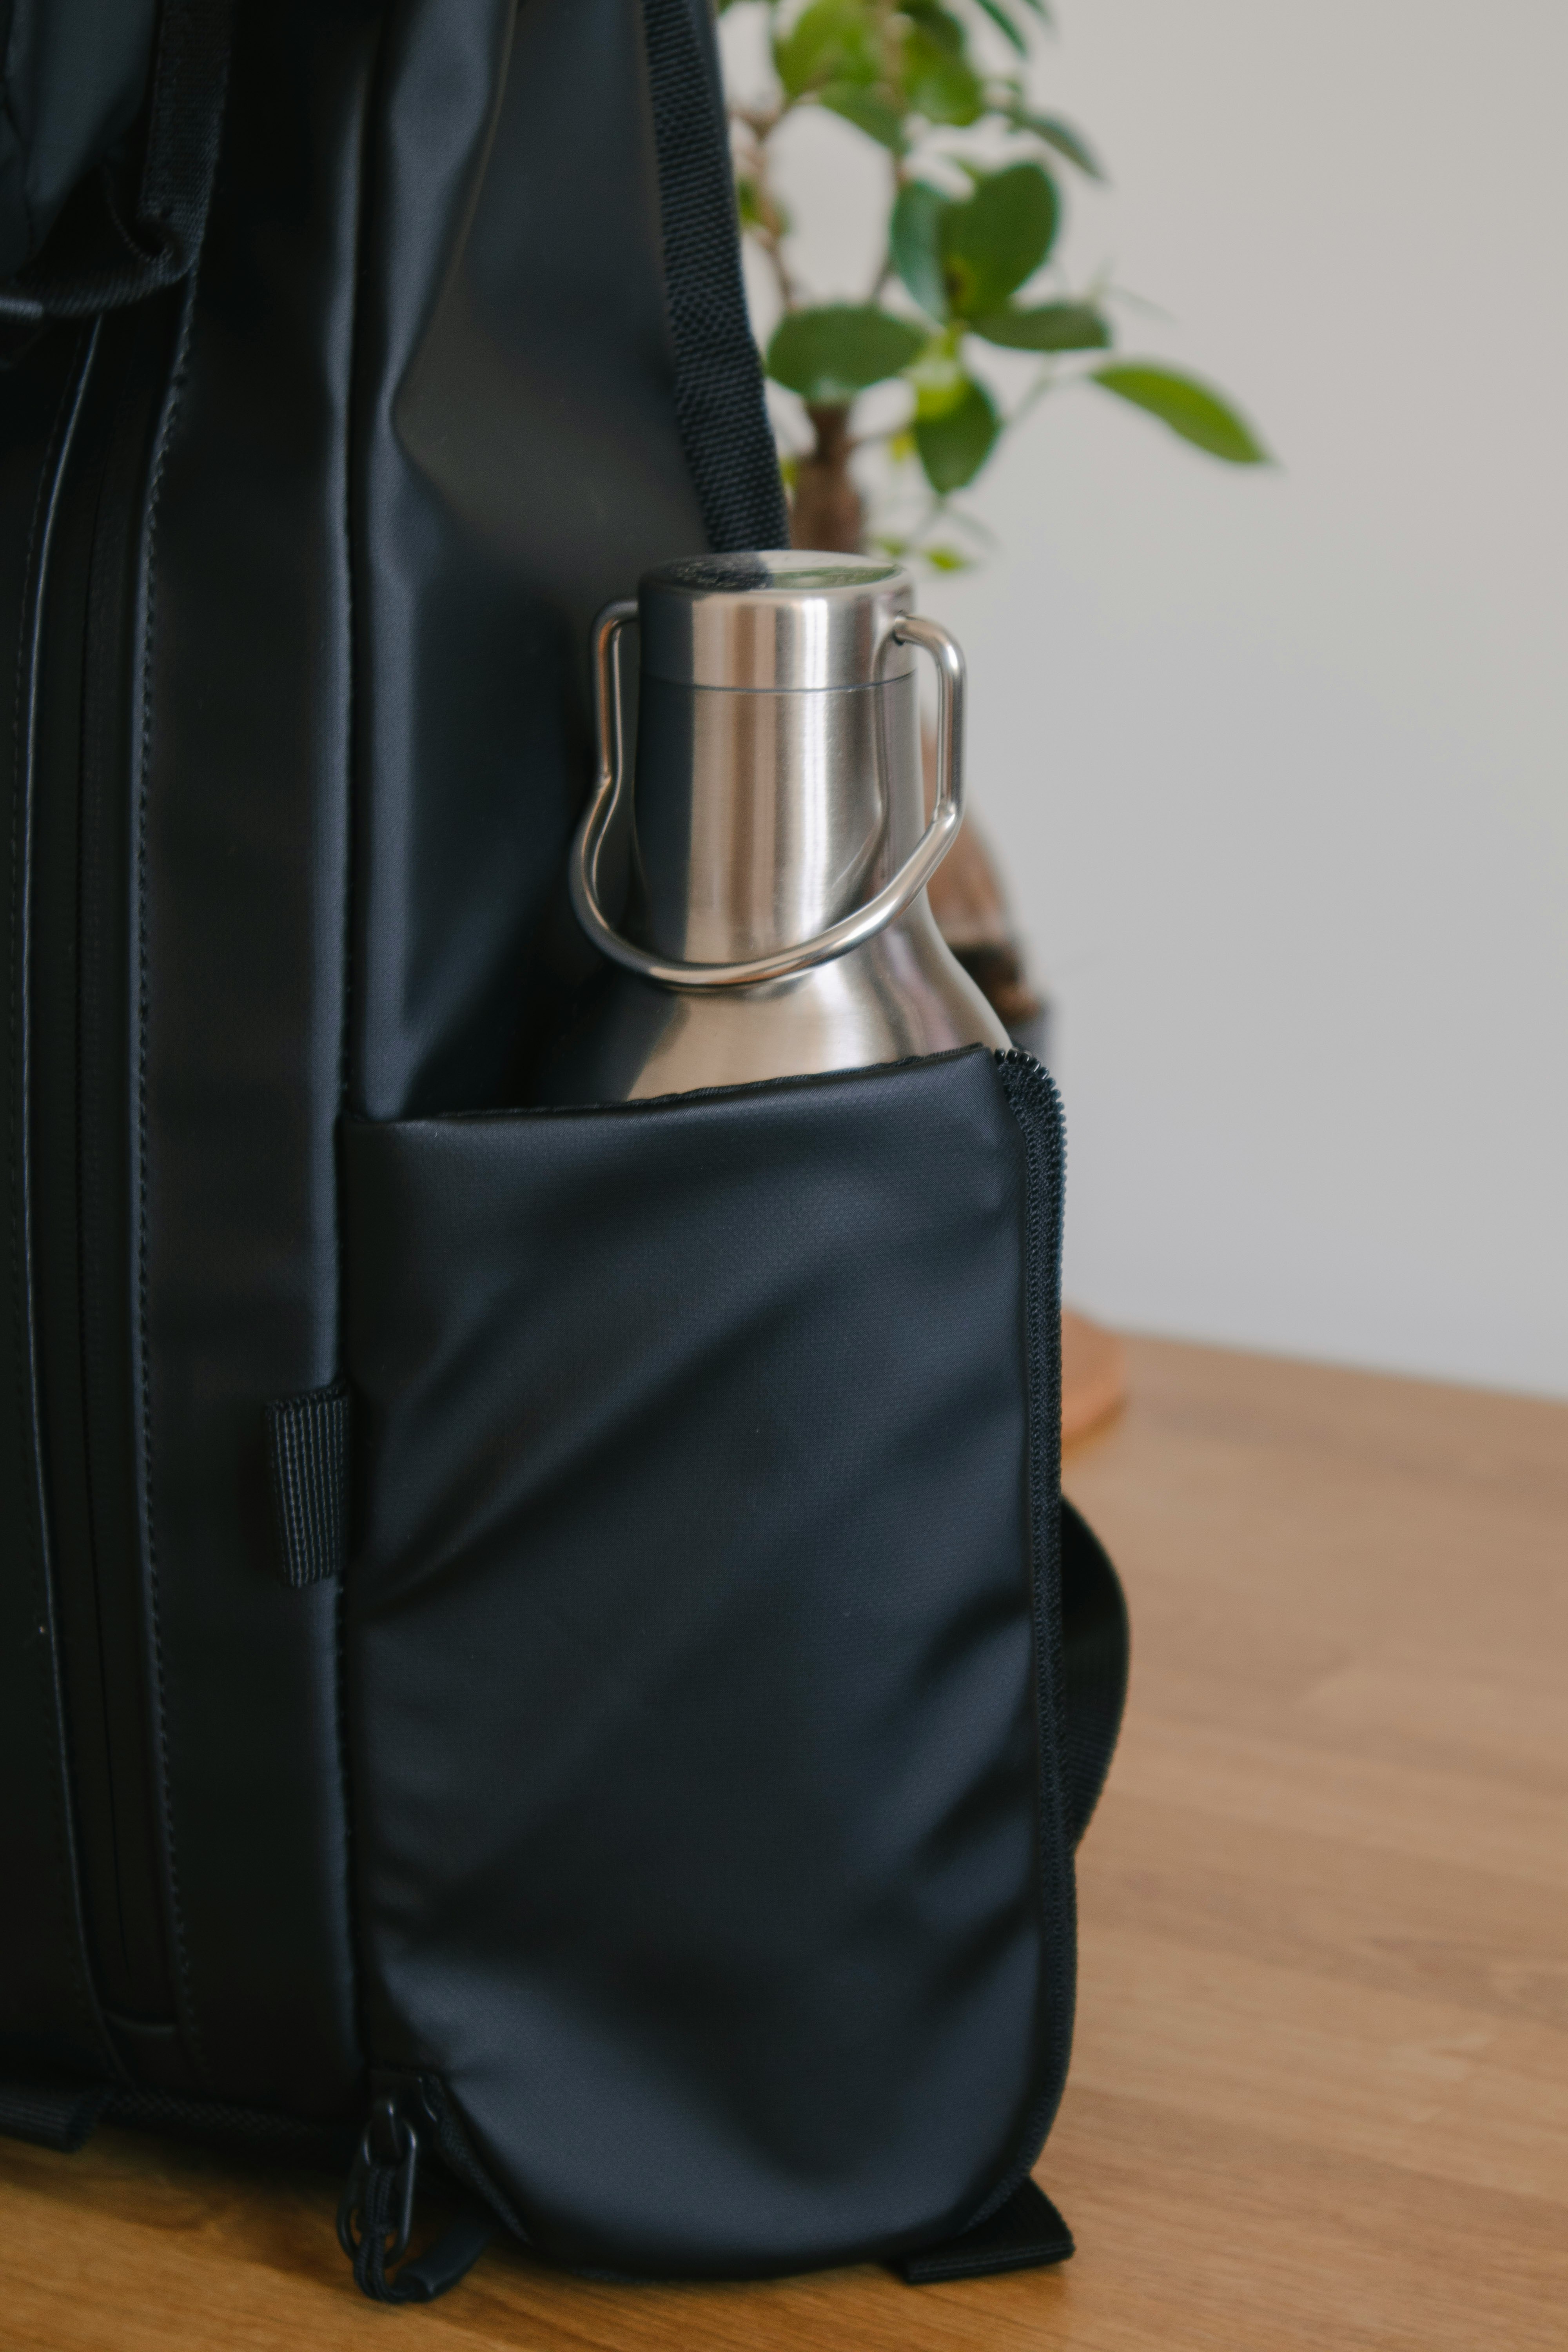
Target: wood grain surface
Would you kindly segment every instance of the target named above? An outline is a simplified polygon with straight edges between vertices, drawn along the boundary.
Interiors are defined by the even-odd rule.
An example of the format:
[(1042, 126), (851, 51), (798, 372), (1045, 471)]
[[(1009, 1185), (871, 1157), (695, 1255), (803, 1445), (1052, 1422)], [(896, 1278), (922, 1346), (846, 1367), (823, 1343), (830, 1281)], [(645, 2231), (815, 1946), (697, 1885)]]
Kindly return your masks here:
[(1121, 1565), (1134, 1612), (1134, 1678), (1124, 1745), (1081, 1856), (1081, 1993), (1073, 2078), (1038, 2174), (1078, 2232), (1079, 2254), (1058, 2271), (914, 2291), (871, 2267), (757, 2286), (641, 2289), (571, 2281), (500, 2250), (436, 2306), (389, 2314), (353, 2293), (332, 2236), (332, 2183), (235, 2166), (109, 2131), (74, 2159), (0, 2143), (0, 2341), (8, 2352), (346, 2352), (377, 2347), (636, 2352), (636, 2347), (1038, 2352), (1289, 2352), (1365, 2346), (1407, 2352), (1561, 2352), (1568, 2343), (1568, 1409), (1165, 1344), (1134, 1342), (1127, 1413), (1072, 1459), (1068, 1485)]
[(1125, 1347), (1120, 1336), (1068, 1307), (1061, 1313), (1062, 1442), (1065, 1448), (1076, 1445), (1121, 1411), (1126, 1401), (1128, 1379)]

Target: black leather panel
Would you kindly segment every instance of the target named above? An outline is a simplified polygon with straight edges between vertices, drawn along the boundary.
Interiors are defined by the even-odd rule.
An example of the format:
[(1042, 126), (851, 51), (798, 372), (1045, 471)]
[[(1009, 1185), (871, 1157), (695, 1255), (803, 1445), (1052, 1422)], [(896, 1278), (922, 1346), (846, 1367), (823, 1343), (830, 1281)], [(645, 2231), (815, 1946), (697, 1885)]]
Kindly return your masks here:
[(570, 830), (587, 782), (585, 643), (593, 614), (653, 562), (706, 543), (677, 424), (640, 0), (522, 0), (513, 37), (511, 0), (407, 0), (392, 13), (365, 257), (357, 393), (358, 911), (353, 1088), (358, 1106), (378, 1119), (520, 1100), (530, 961), (557, 901)]
[(5, 1124), (5, 1284), (0, 1297), (0, 2050), (13, 2068), (29, 2058), (60, 2069), (107, 2072), (110, 2063), (87, 1964), (66, 1768), (59, 1626), (48, 1546), (32, 1261), (33, 1177), (30, 1136), (37, 1075), (31, 1063), (31, 847), (36, 811), (37, 695), (48, 573), (57, 547), (58, 492), (68, 437), (78, 422), (88, 338), (79, 331), (59, 335), (27, 368), (0, 383), (0, 675), (6, 700), (0, 713), (0, 761), (7, 817), (0, 835), (0, 919), (4, 922), (6, 1014), (1, 1044)]
[(267, 1454), (268, 1402), (331, 1382), (339, 1355), (334, 1134), (344, 1050), (350, 679), (347, 443), (363, 130), (374, 72), (375, 21), (366, 7), (254, 1), (241, 10), (226, 141), (190, 335), (145, 524), (145, 766), (134, 779), (141, 988), (132, 1055), (140, 1121), (130, 1201), (145, 1323), (133, 1365), (141, 1388), (146, 1554), (171, 1832), (170, 1938), (187, 2053), (205, 2090), (227, 2101), (316, 2116), (352, 2113), (358, 2084), (338, 1715), (334, 1588), (289, 1591), (278, 1576)]
[(1031, 1570), (1025, 1278), (1034, 1265), (1040, 1328), (1055, 1328), (1055, 1260), (1026, 1223), (1025, 1147), (991, 1055), (977, 1048), (921, 1064), (626, 1107), (346, 1127), (350, 1362), (365, 1435), (360, 1542), (346, 1591), (359, 1928), (374, 2060), (442, 2075), (494, 2178), (546, 2251), (622, 2271), (745, 2273), (889, 2252), (956, 2231), (1029, 2160), (1048, 2121), (1070, 2032), (1070, 1848), (1059, 1802), (1037, 1803), (1037, 1754), (1059, 1751), (1056, 1673), (1037, 1674), (1034, 1630), (1056, 1607)]

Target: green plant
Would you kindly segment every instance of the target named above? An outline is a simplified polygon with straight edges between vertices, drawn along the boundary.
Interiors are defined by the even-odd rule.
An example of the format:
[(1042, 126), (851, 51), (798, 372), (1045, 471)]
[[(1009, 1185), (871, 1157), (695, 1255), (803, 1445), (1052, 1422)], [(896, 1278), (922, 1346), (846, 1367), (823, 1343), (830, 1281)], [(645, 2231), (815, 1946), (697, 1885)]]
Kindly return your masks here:
[[(761, 99), (730, 106), (742, 229), (769, 263), (783, 311), (763, 354), (768, 375), (801, 397), (813, 433), (810, 447), (784, 453), (797, 544), (852, 550), (862, 542), (867, 520), (853, 461), (873, 444), (886, 451), (897, 480), (921, 482), (923, 511), (907, 530), (876, 530), (874, 543), (953, 570), (972, 560), (950, 538), (978, 536), (978, 526), (953, 503), (1048, 390), (1076, 380), (1145, 411), (1210, 456), (1235, 464), (1258, 464), (1266, 453), (1232, 405), (1208, 386), (1156, 362), (1111, 358), (1115, 324), (1106, 288), (1030, 289), (1054, 255), (1062, 217), (1061, 168), (1100, 178), (1094, 152), (1068, 121), (1034, 110), (1021, 72), (1045, 0), (719, 0), (721, 14), (748, 8), (764, 11), (774, 88)], [(826, 109), (884, 151), (888, 165), (886, 232), (875, 281), (862, 302), (813, 302), (795, 276), (789, 215), (776, 183), (774, 137), (802, 108)], [(974, 362), (982, 346), (1039, 356), (1038, 372), (1009, 412)], [(910, 389), (907, 414), (886, 433), (857, 432), (856, 405), (871, 387), (897, 379)]]

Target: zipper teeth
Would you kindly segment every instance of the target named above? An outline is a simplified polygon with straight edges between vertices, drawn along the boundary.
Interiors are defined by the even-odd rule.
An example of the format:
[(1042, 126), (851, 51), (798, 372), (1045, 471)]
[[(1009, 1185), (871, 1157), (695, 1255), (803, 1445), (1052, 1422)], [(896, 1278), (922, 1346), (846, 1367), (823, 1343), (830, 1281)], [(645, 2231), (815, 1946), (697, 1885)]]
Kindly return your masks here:
[(132, 1408), (142, 1558), (144, 1563), (151, 1728), (156, 1752), (157, 1818), (162, 1835), (166, 1916), (173, 1950), (172, 1990), (185, 2049), (200, 2080), (211, 2082), (200, 2030), (185, 1933), (170, 1784), (166, 1674), (160, 1619), (159, 1568), (153, 1507), (153, 1451), (149, 1295), (147, 1056), (150, 1013), (147, 823), (152, 755), (153, 676), (157, 583), (158, 527), (164, 473), (185, 383), (197, 281), (194, 272), (182, 291), (174, 347), (156, 429), (153, 466), (141, 532), (142, 576), (138, 583), (138, 647), (132, 739), (134, 786), (131, 870), (134, 878), (135, 1034), (133, 1142), (136, 1192)]
[[(112, 1688), (115, 1652), (129, 1654), (106, 1603), (105, 1580), (113, 1571), (113, 1481), (102, 1454), (105, 1410), (113, 1410), (92, 1370), (95, 1345), (92, 1324), (112, 1278), (113, 1251), (103, 1246), (102, 1231), (113, 1190), (114, 1139), (102, 1131), (104, 1077), (112, 1051), (114, 989), (106, 980), (102, 927), (106, 898), (121, 878), (116, 859), (117, 843), (107, 836), (101, 782), (89, 804), (89, 762), (101, 762), (104, 747), (91, 700), (93, 671), (114, 676), (112, 645), (122, 610), (117, 574), (124, 556), (114, 545), (114, 495), (121, 474), (119, 415), (106, 428), (98, 458), (84, 595), (82, 742), (79, 754), (77, 883), (79, 968), (76, 1012), (76, 1125), (79, 1392), (83, 1426), (85, 1536), (97, 1637), (98, 1690), (109, 1769), (104, 1798), (121, 1980), (109, 2012), (142, 2011), (153, 1979), (167, 1979), (160, 1953), (150, 1969), (143, 1937), (132, 1931), (127, 1914), (126, 1882), (132, 1861), (125, 1801), (130, 1790), (146, 1784), (146, 1736), (132, 1740)], [(123, 334), (116, 354), (123, 363), (127, 345)], [(83, 1219), (97, 1227), (90, 1238), (83, 1232)]]
[(1037, 1649), (1037, 1802), (1047, 2055), (1040, 2091), (1023, 2126), (1018, 2153), (966, 2226), (973, 2228), (998, 2210), (1029, 2175), (1060, 2103), (1070, 2052), (1076, 1982), (1076, 1905), (1072, 1844), (1066, 1816), (1065, 1676), (1061, 1621), (1059, 1503), (1060, 1408), (1059, 1280), (1066, 1152), (1060, 1097), (1047, 1068), (1025, 1049), (1014, 1047), (996, 1053), (996, 1069), (1023, 1141), (1026, 1161), (1025, 1243), (1025, 1322), (1027, 1394), (1032, 1609)]

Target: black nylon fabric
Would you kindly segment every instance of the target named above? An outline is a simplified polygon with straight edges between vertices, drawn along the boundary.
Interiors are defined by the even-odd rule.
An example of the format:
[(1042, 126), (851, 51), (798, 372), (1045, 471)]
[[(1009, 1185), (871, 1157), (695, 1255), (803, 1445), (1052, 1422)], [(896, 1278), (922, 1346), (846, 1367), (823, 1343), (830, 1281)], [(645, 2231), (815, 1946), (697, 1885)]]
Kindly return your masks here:
[(1052, 1663), (1038, 1673), (1028, 1493), (1025, 1150), (993, 1057), (977, 1048), (920, 1065), (613, 1108), (348, 1127), (342, 1141), (349, 1238), (349, 1356), (367, 1432), (362, 1530), (344, 1592), (365, 2028), (378, 2063), (437, 2074), (535, 2244), (574, 2264), (635, 2273), (752, 2273), (830, 2262), (952, 2234), (1027, 2168), (1060, 2084), (1070, 2030), (1071, 1839), (1037, 1795), (1041, 1748), (1059, 1748)]
[(63, 205), (81, 180), (98, 165), (134, 119), (145, 90), (156, 18), (156, 0), (0, 0), (0, 278), (15, 274), (37, 254)]
[(895, 2266), (909, 2285), (922, 2285), (995, 2274), (1051, 2264), (1070, 2257), (1076, 2250), (1072, 2235), (1058, 2211), (1033, 2180), (1026, 2179), (994, 2213), (958, 2238), (901, 2258)]
[[(530, 1006), (555, 920), (579, 966), (590, 961), (563, 901), (565, 854), (589, 777), (586, 645), (594, 614), (657, 560), (705, 544), (705, 522), (678, 418), (678, 365), (660, 219), (659, 174), (640, 0), (400, 0), (388, 13), (365, 183), (352, 517), (356, 585), (357, 806), (352, 1101), (377, 1119), (520, 1101)], [(445, 92), (438, 140), (432, 137), (431, 90)]]
[[(0, 283), (0, 320), (26, 323), (82, 317), (136, 301), (188, 276), (200, 251), (223, 131), (233, 0), (162, 0), (137, 194), (112, 186), (104, 156), (136, 110), (146, 73), (147, 16), (144, 0), (107, 24), (104, 12), (68, 0), (59, 14), (79, 21), (53, 28), (31, 152), (24, 151), (23, 190), (42, 176), (47, 186), (24, 211), (26, 266)], [(102, 177), (71, 188), (71, 179), (97, 162)], [(58, 230), (46, 252), (37, 250), (57, 215)], [(21, 13), (37, 32), (37, 12), (25, 4)]]
[[(330, 1384), (338, 1368), (338, 1269), (332, 1130), (341, 1097), (346, 994), (351, 604), (344, 529), (360, 149), (374, 62), (374, 19), (367, 8), (255, 0), (238, 10), (222, 157), (198, 276), (186, 289), (148, 463), (130, 495), (133, 593), (106, 612), (89, 671), (124, 660), (132, 701), (115, 783), (131, 828), (121, 899), (131, 910), (127, 1008), (106, 1020), (100, 1052), (128, 1055), (125, 1156), (103, 1152), (101, 1219), (129, 1237), (133, 1514), (129, 1538), (148, 1689), (172, 2016), (168, 2036), (121, 2035), (139, 2085), (328, 2119), (352, 2113), (358, 2076), (339, 1727), (335, 1591), (329, 1583), (289, 1591), (278, 1574), (268, 1479), (266, 1403)], [(136, 1654), (116, 1646), (108, 1667), (124, 1674)]]

